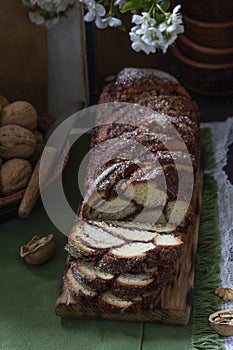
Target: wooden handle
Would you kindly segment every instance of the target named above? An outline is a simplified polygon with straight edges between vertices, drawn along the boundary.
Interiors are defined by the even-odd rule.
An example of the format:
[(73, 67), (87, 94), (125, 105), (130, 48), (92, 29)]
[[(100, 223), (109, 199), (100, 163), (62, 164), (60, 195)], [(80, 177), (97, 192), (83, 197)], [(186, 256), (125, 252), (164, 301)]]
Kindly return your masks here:
[(57, 151), (54, 147), (46, 147), (43, 153), (43, 168), (40, 168), (41, 162), (41, 156), (38, 160), (33, 172), (30, 180), (28, 184), (24, 195), (18, 210), (18, 214), (20, 218), (25, 218), (29, 216), (39, 196), (40, 192), (40, 188), (47, 180), (51, 166), (55, 158)]

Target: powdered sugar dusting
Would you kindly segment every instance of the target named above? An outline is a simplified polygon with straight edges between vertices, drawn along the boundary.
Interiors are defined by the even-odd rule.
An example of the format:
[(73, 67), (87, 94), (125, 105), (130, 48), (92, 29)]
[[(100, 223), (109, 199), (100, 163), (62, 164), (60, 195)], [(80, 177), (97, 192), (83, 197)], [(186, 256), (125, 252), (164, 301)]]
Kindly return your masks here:
[(130, 86), (136, 83), (141, 83), (145, 81), (146, 79), (147, 84), (148, 84), (152, 83), (155, 78), (159, 79), (166, 83), (170, 82), (174, 83), (179, 84), (178, 80), (169, 74), (160, 70), (148, 68), (140, 68), (127, 67), (122, 70), (117, 76), (116, 84), (119, 85), (125, 85)]

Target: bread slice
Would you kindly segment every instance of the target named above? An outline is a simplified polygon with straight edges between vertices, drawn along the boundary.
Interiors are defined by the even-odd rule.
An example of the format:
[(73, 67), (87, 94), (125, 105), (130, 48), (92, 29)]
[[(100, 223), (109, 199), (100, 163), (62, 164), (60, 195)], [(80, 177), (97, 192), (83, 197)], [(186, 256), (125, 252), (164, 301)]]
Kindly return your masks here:
[(80, 216), (85, 219), (92, 220), (126, 220), (126, 221), (137, 213), (141, 212), (142, 207), (132, 200), (131, 201), (123, 199), (117, 198), (112, 198), (108, 201), (99, 201), (98, 203), (94, 201), (92, 203), (93, 197), (89, 198), (86, 194), (80, 210)]
[[(124, 165), (125, 169), (121, 169), (117, 172), (120, 174), (126, 171), (126, 175), (127, 177), (131, 170), (135, 170), (133, 165), (134, 163), (136, 168), (138, 163), (144, 163), (161, 164), (161, 166), (171, 164), (177, 164), (194, 165), (195, 169), (197, 169), (197, 157), (193, 153), (189, 156), (184, 144), (185, 143), (178, 142), (171, 137), (165, 137), (165, 135), (160, 135), (160, 140), (154, 135), (143, 135), (139, 129), (138, 132), (127, 132), (121, 137), (117, 137), (111, 141), (98, 143), (98, 138), (94, 139), (96, 146), (90, 151), (90, 159), (86, 178), (86, 185), (90, 185), (92, 183), (103, 173), (106, 179), (110, 174), (116, 174), (119, 167)], [(107, 137), (107, 134), (102, 134), (103, 141)], [(195, 150), (197, 146), (189, 145)], [(166, 144), (169, 148), (169, 151), (165, 146)], [(97, 158), (99, 162), (95, 162)]]
[[(142, 231), (150, 231), (159, 233), (163, 234), (172, 233), (172, 232), (176, 233), (176, 226), (171, 224), (164, 223), (158, 224), (154, 224), (149, 222), (141, 223), (142, 222), (138, 223), (137, 221), (129, 222), (122, 221), (118, 221), (114, 223), (112, 222), (108, 222), (106, 223), (112, 226), (114, 226), (115, 225), (124, 228), (132, 229), (136, 229)], [(100, 225), (105, 225), (105, 223), (101, 222), (97, 224)]]
[(158, 266), (146, 270), (145, 273), (132, 273), (116, 274), (105, 272), (98, 267), (79, 259), (71, 261), (70, 268), (74, 278), (83, 286), (85, 285), (97, 292), (102, 293), (107, 290), (109, 290), (115, 295), (121, 298), (134, 298), (140, 296), (145, 292), (147, 292), (161, 288), (170, 280), (174, 273), (174, 268), (172, 265)]
[(139, 296), (133, 297), (127, 296), (124, 298), (115, 295), (109, 290), (99, 293), (95, 290), (84, 284), (79, 282), (75, 277), (71, 270), (72, 269), (68, 269), (64, 277), (64, 282), (71, 294), (80, 304), (85, 303), (86, 306), (89, 303), (95, 305), (101, 309), (106, 312), (117, 313), (123, 313), (128, 312), (137, 313), (141, 312), (143, 308), (151, 308), (158, 304), (161, 288), (151, 291), (143, 293)]
[(191, 220), (193, 216), (194, 210), (192, 203), (188, 202), (184, 200), (180, 199), (181, 200), (172, 201), (168, 202), (165, 213), (166, 221), (167, 222), (171, 224), (178, 225), (182, 228), (185, 224), (187, 224), (189, 219)]
[(99, 258), (111, 248), (120, 246), (125, 243), (125, 240), (114, 236), (113, 235), (89, 222), (79, 220), (74, 226), (71, 231), (69, 236), (68, 243), (68, 250), (71, 255), (76, 258), (82, 257), (86, 257), (87, 260), (94, 260)]
[[(118, 237), (122, 239), (126, 242), (132, 241), (143, 242), (149, 242), (153, 240), (159, 234), (156, 230), (157, 226), (156, 225), (146, 226), (150, 227), (150, 230), (146, 230), (140, 226), (137, 222), (130, 223), (124, 222), (119, 221), (119, 225), (118, 226), (118, 222), (104, 222), (100, 221), (100, 222), (96, 221), (94, 224), (98, 227), (101, 228), (109, 233)], [(168, 233), (166, 226), (164, 224), (164, 230), (160, 233), (164, 233), (164, 232)], [(161, 226), (158, 227), (161, 228)]]
[(111, 292), (115, 295), (122, 298), (134, 298), (143, 294), (143, 293), (158, 289), (165, 285), (172, 276), (170, 272), (171, 270), (167, 267), (167, 274), (163, 273), (163, 279), (158, 275), (158, 271), (155, 275), (148, 274), (136, 274), (130, 273), (120, 274), (114, 281), (111, 287)]
[(102, 166), (96, 168), (96, 173), (90, 173), (86, 180), (86, 188), (93, 187), (93, 181), (95, 185), (97, 190), (97, 191), (100, 196), (105, 198), (112, 197), (117, 197), (117, 185), (121, 180), (129, 178), (132, 173), (138, 169), (140, 165), (134, 162), (129, 161), (122, 159), (115, 158), (107, 162)]
[(137, 313), (141, 312), (142, 308), (142, 299), (140, 298), (133, 300), (120, 298), (111, 293), (111, 291), (107, 291), (101, 295), (98, 299), (97, 306), (105, 312), (116, 313), (126, 313), (128, 312), (133, 313)]
[[(102, 168), (98, 170), (96, 177), (92, 179), (90, 173), (86, 183), (87, 188), (82, 205), (81, 212), (82, 217), (91, 220), (135, 220), (143, 222), (150, 222), (157, 223), (166, 221), (163, 216), (164, 212), (170, 223), (178, 223), (176, 215), (170, 216), (170, 201), (174, 202), (177, 198), (181, 204), (181, 208), (185, 208), (184, 203), (190, 201), (192, 197), (194, 179), (193, 166), (186, 164), (166, 164), (162, 166), (157, 161), (155, 164), (148, 162), (144, 163), (127, 161), (119, 159), (115, 163), (111, 161)], [(179, 209), (178, 205), (177, 213)]]
[(81, 220), (76, 223), (71, 232), (68, 241), (68, 250), (71, 256), (76, 258), (80, 257), (86, 261), (89, 261), (103, 270), (114, 274), (119, 273), (130, 272), (134, 269), (138, 269), (140, 273), (146, 269), (153, 268), (156, 264), (160, 265), (167, 264), (174, 264), (180, 256), (181, 251), (182, 241), (173, 232), (165, 234), (159, 233), (154, 230), (148, 231), (140, 230), (133, 228), (127, 228), (107, 223), (100, 223), (92, 221)]
[(90, 287), (95, 290), (102, 291), (106, 290), (106, 289), (110, 288), (111, 284), (112, 284), (115, 277), (114, 274), (109, 273), (104, 271), (99, 268), (88, 263), (82, 260), (77, 260), (73, 262), (72, 261), (71, 268), (72, 272), (75, 278), (80, 282)]
[(151, 164), (146, 164), (140, 163), (138, 169), (131, 174), (129, 178), (122, 182), (118, 190), (119, 195), (123, 198), (133, 199), (138, 203), (148, 208), (164, 207), (167, 199), (172, 200), (176, 200), (179, 189), (179, 200), (190, 200), (192, 196), (194, 179), (193, 172), (193, 167), (188, 165), (182, 165), (178, 164), (172, 165), (159, 166)]
[(115, 313), (128, 313), (126, 312), (135, 313), (140, 313), (144, 309), (153, 309), (159, 305), (160, 301), (161, 290), (159, 287), (158, 289), (148, 292), (143, 293), (141, 296), (133, 298), (124, 298), (114, 295), (111, 291), (107, 291), (101, 295), (100, 295), (98, 299), (97, 304), (99, 308), (106, 312)]
[(84, 301), (91, 301), (95, 298), (97, 297), (97, 292), (88, 286), (84, 284), (79, 282), (74, 276), (71, 269), (68, 269), (64, 276), (64, 282), (69, 290), (73, 296), (81, 302)]
[(179, 238), (172, 235), (161, 235), (154, 238), (153, 242), (139, 242), (135, 241), (116, 248), (110, 249), (101, 259), (97, 264), (104, 270), (110, 272), (121, 273), (130, 272), (133, 270), (141, 270), (145, 269), (152, 268), (157, 265), (171, 264), (175, 264), (180, 256), (181, 252), (181, 246), (182, 242)]
[(127, 221), (124, 222), (136, 222), (140, 225), (141, 224), (148, 223), (156, 225), (162, 224), (166, 224), (168, 222), (167, 221), (163, 212), (162, 213), (162, 208), (156, 208), (158, 209), (152, 208), (143, 208), (143, 209), (139, 211), (135, 210), (135, 212), (131, 215), (127, 217)]

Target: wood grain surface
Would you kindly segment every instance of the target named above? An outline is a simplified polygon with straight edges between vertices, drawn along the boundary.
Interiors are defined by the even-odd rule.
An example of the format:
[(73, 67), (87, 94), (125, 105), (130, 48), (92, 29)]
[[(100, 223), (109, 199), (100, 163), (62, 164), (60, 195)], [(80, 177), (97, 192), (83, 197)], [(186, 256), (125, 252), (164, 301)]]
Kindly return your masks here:
[(45, 27), (36, 25), (30, 22), (28, 16), (29, 8), (22, 5), (22, 2), (17, 0), (0, 0), (0, 36), (1, 40), (0, 71), (0, 93), (6, 96), (10, 101), (21, 100), (25, 100), (30, 101), (38, 111), (47, 111), (47, 88), (48, 84), (47, 73), (47, 33)]

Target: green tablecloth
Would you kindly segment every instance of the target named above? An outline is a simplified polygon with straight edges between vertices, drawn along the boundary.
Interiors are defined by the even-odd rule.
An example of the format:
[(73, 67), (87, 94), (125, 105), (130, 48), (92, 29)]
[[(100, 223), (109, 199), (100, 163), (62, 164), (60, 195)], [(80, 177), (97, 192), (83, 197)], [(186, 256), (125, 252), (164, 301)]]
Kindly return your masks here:
[[(179, 350), (208, 348), (212, 350), (216, 348), (216, 337), (208, 326), (207, 315), (202, 312), (193, 319), (188, 326), (175, 326), (115, 321), (61, 319), (55, 315), (55, 305), (62, 277), (66, 256), (64, 249), (67, 238), (56, 229), (49, 220), (39, 200), (31, 215), (28, 219), (20, 219), (15, 216), (6, 221), (0, 222), (0, 293), (1, 298), (0, 307), (0, 350), (51, 350), (77, 349), (82, 350), (132, 350), (142, 349), (147, 350)], [(56, 255), (47, 263), (40, 266), (28, 266), (19, 256), (20, 246), (26, 243), (34, 235), (46, 235), (53, 232), (56, 240)], [(196, 318), (202, 319), (204, 339), (199, 341), (204, 347), (196, 347), (194, 338)], [(70, 175), (74, 166), (73, 156), (65, 172), (65, 177), (72, 189), (75, 181)], [(215, 343), (209, 347), (205, 342), (208, 337), (213, 338)], [(207, 271), (205, 267), (203, 272), (206, 277)], [(208, 242), (208, 250), (213, 249)], [(215, 285), (218, 286), (218, 278)], [(196, 334), (201, 331), (197, 329)], [(208, 292), (213, 294), (212, 290)]]

